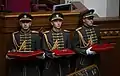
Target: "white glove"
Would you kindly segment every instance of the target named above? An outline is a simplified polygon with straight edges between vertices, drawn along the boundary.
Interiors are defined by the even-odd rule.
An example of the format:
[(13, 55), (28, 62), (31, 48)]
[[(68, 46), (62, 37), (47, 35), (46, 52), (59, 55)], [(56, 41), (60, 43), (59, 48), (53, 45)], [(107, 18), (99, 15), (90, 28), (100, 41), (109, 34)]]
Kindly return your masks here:
[(11, 59), (16, 59), (14, 58), (8, 57), (6, 54), (6, 59), (13, 60)]
[(93, 47), (89, 47), (86, 51), (87, 55), (95, 55), (97, 53), (95, 51), (91, 51), (91, 48)]
[(45, 59), (45, 54), (44, 52), (42, 56), (36, 56), (36, 58), (41, 59)]

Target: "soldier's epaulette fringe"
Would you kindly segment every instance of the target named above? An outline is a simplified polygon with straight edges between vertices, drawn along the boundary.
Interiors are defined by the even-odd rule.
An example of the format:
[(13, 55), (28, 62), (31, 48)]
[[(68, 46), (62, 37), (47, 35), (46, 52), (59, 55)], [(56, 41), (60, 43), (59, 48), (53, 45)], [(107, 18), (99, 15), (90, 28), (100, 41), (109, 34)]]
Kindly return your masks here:
[(33, 33), (40, 33), (37, 31), (30, 31)]
[(77, 31), (83, 28), (81, 27), (77, 28), (76, 31)]
[(69, 32), (71, 31), (65, 30), (63, 31), (68, 32)]
[(51, 31), (47, 31), (43, 32), (43, 35), (45, 33), (49, 33)]

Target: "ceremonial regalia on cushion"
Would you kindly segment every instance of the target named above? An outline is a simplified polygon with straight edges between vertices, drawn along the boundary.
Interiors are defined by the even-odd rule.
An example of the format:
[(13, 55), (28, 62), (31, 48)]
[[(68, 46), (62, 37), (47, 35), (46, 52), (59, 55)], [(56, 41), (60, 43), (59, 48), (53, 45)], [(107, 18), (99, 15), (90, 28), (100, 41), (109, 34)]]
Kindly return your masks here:
[[(43, 68), (44, 68), (42, 57), (44, 58), (42, 53), (42, 55), (40, 55), (40, 53), (40, 52), (38, 52), (39, 54), (38, 54), (35, 55), (36, 52), (34, 54), (34, 50), (35, 51), (40, 51), (44, 52), (40, 49), (42, 49), (42, 40), (41, 38), (43, 37), (40, 37), (38, 31), (31, 31), (30, 28), (29, 28), (25, 30), (22, 28), (21, 27), (20, 31), (14, 32), (12, 34), (12, 44), (11, 48), (8, 52), (6, 56), (7, 59), (9, 59), (9, 65), (8, 76), (41, 76)], [(32, 18), (31, 19), (31, 15), (24, 13), (26, 14), (20, 14), (18, 18), (20, 19), (18, 20), (23, 22), (22, 23), (26, 22), (25, 23), (31, 22)], [(13, 54), (18, 53), (15, 55)]]

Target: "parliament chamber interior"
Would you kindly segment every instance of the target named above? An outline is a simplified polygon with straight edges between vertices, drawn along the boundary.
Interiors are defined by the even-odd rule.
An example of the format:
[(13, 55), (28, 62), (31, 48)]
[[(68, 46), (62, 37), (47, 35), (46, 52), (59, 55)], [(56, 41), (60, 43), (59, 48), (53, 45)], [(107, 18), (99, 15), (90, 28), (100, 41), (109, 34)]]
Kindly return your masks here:
[[(60, 5), (65, 3), (65, 0), (0, 0), (0, 76), (7, 76), (8, 68), (8, 64), (9, 64), (5, 57), (8, 50), (9, 50), (8, 41), (9, 43), (12, 39), (11, 38), (11, 34), (16, 31), (17, 31), (19, 26), (18, 23), (17, 19), (18, 15), (22, 12), (28, 12), (34, 17), (33, 21), (32, 30), (41, 31), (43, 32), (50, 29), (51, 27), (50, 28), (49, 16), (54, 12), (59, 12), (63, 13), (64, 17), (63, 25), (62, 28), (70, 31), (71, 33), (71, 38), (72, 40), (74, 30), (75, 30), (77, 26), (81, 24), (79, 21), (79, 14), (81, 14), (81, 12), (88, 9), (85, 5), (80, 2), (71, 2), (70, 4)], [(101, 76), (120, 76), (120, 58), (119, 60), (120, 54), (120, 20), (119, 16), (117, 17), (100, 17), (100, 16), (96, 14), (94, 19), (94, 23), (95, 25), (99, 25), (101, 38), (103, 42), (108, 43), (115, 44), (115, 48), (109, 51), (101, 52), (100, 55), (101, 64), (100, 66), (101, 72)], [(60, 8), (59, 5), (62, 7), (64, 8)], [(54, 5), (58, 5), (58, 7), (56, 6)], [(53, 8), (54, 6), (54, 10)]]

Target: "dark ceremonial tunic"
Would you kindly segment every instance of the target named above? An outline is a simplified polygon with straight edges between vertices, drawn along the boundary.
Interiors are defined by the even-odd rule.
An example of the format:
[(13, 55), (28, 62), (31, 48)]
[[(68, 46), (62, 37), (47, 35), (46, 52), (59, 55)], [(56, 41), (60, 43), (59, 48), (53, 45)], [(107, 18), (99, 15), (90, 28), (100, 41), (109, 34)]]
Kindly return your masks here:
[[(91, 55), (87, 55), (86, 52), (87, 48), (88, 48), (86, 44), (86, 42), (87, 44), (89, 40), (92, 40), (93, 45), (94, 44), (98, 43), (99, 45), (100, 41), (100, 34), (99, 30), (95, 27), (91, 27), (83, 26), (81, 27), (76, 29), (75, 33), (74, 34), (72, 45), (73, 48), (78, 55), (77, 54), (76, 61), (76, 69), (80, 69), (88, 66), (94, 64), (99, 65), (100, 61), (100, 55), (99, 54)], [(81, 40), (80, 36), (79, 32), (80, 32), (83, 38)]]
[[(33, 60), (35, 59), (31, 60), (22, 60), (12, 59), (14, 60), (9, 60), (9, 65), (8, 76), (41, 76), (41, 72), (42, 73), (40, 68), (38, 67), (44, 68), (40, 66), (44, 66), (43, 65), (41, 60), (41, 63), (39, 59)], [(26, 31), (22, 30), (20, 31), (14, 32), (12, 35), (13, 40), (13, 44), (11, 45), (13, 45), (11, 50), (12, 52), (12, 49), (19, 49), (19, 47), (23, 42), (24, 41), (26, 40), (26, 46), (23, 50), (22, 48), (22, 51), (31, 51), (40, 50), (42, 46), (41, 45), (41, 38), (38, 33), (39, 32), (35, 31), (28, 30)]]
[(46, 64), (44, 72), (44, 76), (50, 76), (48, 75), (53, 76), (66, 76), (67, 72), (68, 74), (69, 68), (69, 59), (66, 57), (53, 58), (52, 53), (51, 51), (50, 53), (50, 48), (51, 50), (56, 40), (58, 41), (58, 49), (60, 50), (66, 48), (70, 48), (71, 47), (70, 38), (70, 33), (69, 32), (64, 30), (65, 31), (60, 30), (62, 31), (56, 32), (52, 30), (49, 31), (47, 31), (43, 34), (46, 34), (49, 44), (47, 44), (45, 37), (44, 35), (43, 42), (43, 47), (46, 52), (46, 56), (48, 57), (46, 60)]

